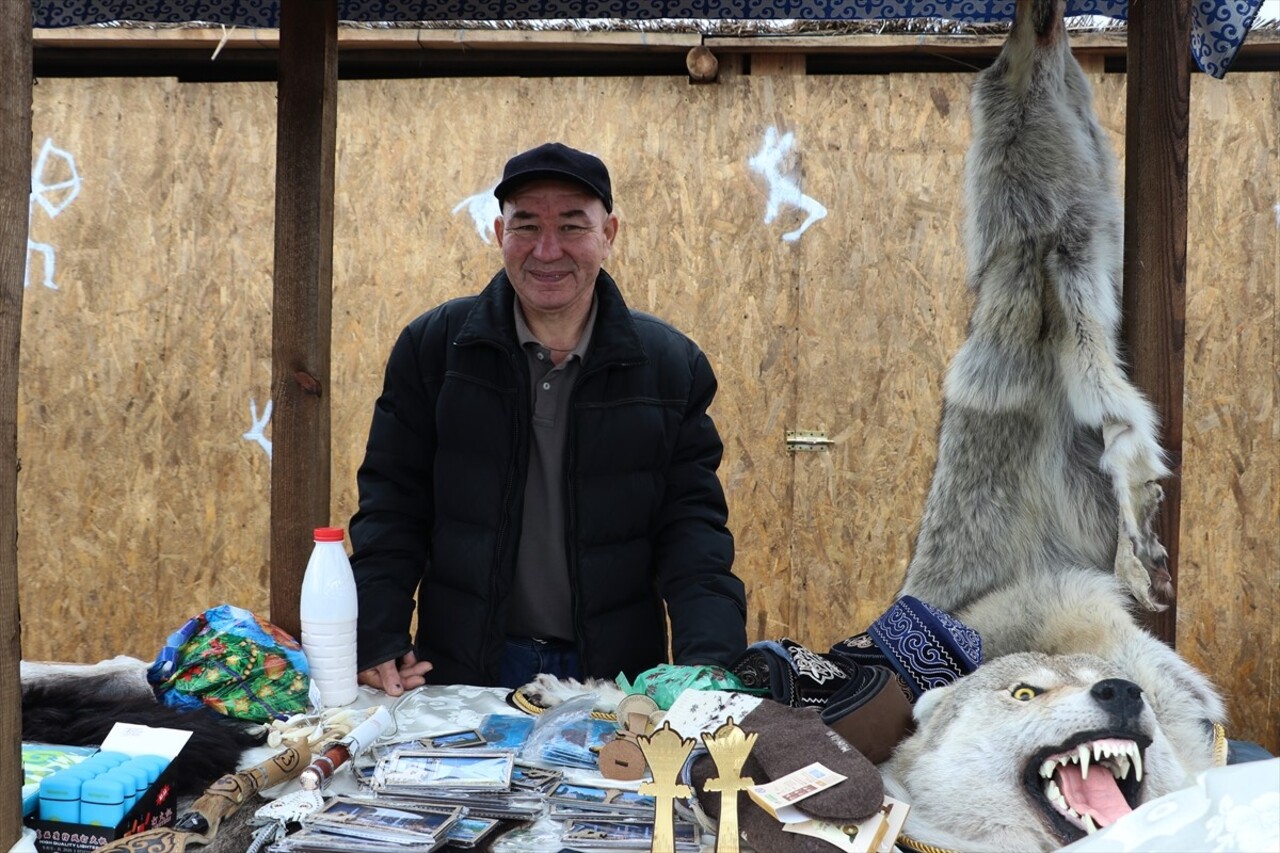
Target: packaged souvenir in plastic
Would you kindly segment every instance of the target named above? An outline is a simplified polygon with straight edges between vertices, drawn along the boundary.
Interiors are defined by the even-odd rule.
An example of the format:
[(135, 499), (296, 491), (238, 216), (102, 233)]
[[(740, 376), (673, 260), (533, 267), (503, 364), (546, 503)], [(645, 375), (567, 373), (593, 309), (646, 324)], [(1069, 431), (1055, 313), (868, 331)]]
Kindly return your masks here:
[(204, 706), (235, 718), (261, 722), (302, 712), (308, 707), (309, 669), (299, 641), (248, 610), (224, 604), (197, 615), (169, 637), (147, 674), (159, 700), (170, 707), (189, 709)]

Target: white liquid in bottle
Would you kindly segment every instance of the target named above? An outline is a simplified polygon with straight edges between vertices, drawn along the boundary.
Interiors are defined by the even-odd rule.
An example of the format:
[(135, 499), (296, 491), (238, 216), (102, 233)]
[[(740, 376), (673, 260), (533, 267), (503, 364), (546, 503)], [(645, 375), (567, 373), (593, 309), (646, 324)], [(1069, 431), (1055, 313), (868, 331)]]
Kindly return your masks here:
[(310, 669), (314, 695), (320, 708), (345, 706), (357, 699), (357, 593), (352, 569), (343, 544), (344, 531), (340, 528), (317, 528), (314, 535), (315, 545), (304, 575), (300, 601), (301, 641)]

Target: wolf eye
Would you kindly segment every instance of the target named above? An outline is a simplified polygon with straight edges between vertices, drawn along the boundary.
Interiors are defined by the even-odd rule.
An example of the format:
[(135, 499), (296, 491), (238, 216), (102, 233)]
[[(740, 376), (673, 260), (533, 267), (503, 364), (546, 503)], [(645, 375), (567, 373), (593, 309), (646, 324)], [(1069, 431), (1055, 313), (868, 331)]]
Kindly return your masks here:
[(1039, 695), (1040, 690), (1029, 685), (1021, 684), (1011, 690), (1011, 695), (1017, 700), (1023, 702), (1029, 701)]

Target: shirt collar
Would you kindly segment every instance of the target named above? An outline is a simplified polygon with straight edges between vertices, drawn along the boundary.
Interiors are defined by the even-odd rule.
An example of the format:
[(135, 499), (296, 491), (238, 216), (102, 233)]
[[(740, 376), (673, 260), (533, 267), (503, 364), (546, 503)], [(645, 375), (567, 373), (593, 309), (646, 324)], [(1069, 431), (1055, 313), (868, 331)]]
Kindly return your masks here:
[[(576, 357), (581, 361), (584, 357), (590, 343), (597, 315), (598, 307), (597, 297), (593, 293), (591, 305), (582, 333), (578, 342), (568, 355), (566, 360)], [(546, 348), (544, 344), (532, 333), (525, 319), (518, 299), (513, 302), (513, 309), (517, 338), (522, 348), (530, 345), (534, 345)]]

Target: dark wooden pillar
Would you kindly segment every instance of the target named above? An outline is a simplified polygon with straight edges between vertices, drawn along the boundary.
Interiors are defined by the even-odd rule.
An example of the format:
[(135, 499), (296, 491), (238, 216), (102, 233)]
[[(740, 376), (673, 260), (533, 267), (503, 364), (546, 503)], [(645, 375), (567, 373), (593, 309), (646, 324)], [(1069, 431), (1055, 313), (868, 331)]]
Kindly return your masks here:
[(300, 637), (299, 600), (302, 576), (312, 547), (312, 528), (330, 524), (330, 352), (337, 70), (337, 0), (283, 0), (281, 7), (278, 96), (274, 284), (272, 336), (273, 374), (270, 619), (281, 628)]
[(20, 680), (21, 634), (17, 556), (17, 413), (20, 341), (31, 184), (32, 116), (32, 8), (29, 2), (0, 3), (0, 850), (8, 850), (20, 838), (22, 777)]
[[(1163, 483), (1166, 497), (1159, 521), (1160, 538), (1169, 552), (1169, 566), (1176, 591), (1179, 548), (1183, 417), (1189, 103), (1190, 75), (1190, 33), (1189, 0), (1162, 0), (1158, 2), (1132, 2), (1129, 6), (1126, 127), (1124, 288), (1124, 337), (1130, 353), (1134, 381), (1154, 403), (1163, 426), (1162, 442), (1175, 474)], [(1172, 646), (1176, 638), (1176, 602), (1165, 612), (1149, 616), (1147, 626)]]

